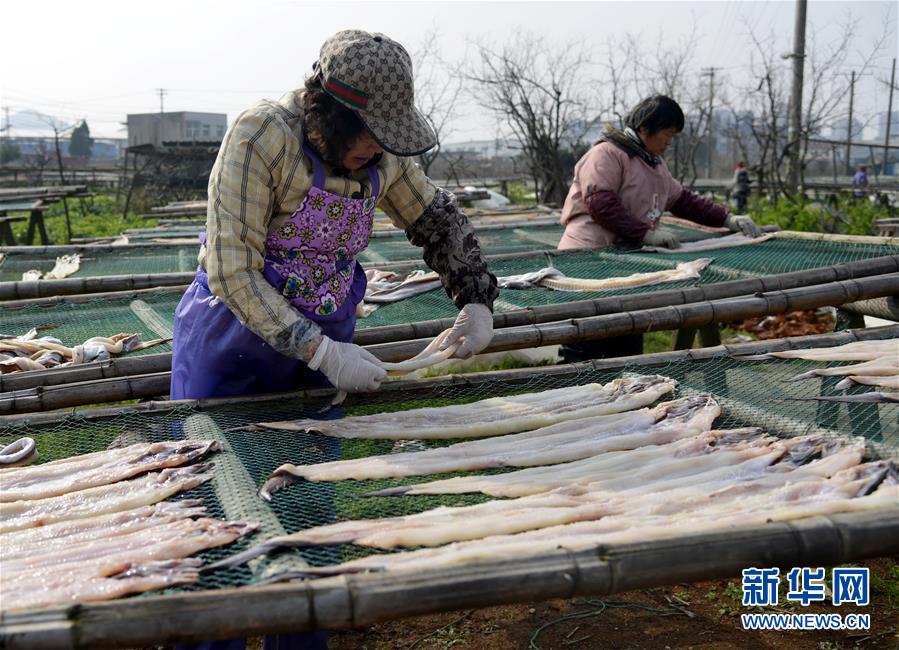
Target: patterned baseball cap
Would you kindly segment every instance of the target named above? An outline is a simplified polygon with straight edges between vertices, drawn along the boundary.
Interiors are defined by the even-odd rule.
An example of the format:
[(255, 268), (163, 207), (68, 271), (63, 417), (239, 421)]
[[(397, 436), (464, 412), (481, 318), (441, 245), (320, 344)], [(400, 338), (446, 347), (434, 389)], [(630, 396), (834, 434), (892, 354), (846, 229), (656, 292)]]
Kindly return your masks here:
[(318, 63), (322, 76), (322, 84), (325, 91), (341, 103), (356, 112), (381, 146), (391, 153), (402, 156), (418, 155), (434, 147), (437, 142), (437, 135), (426, 119), (414, 105), (414, 90), (411, 58), (403, 46), (385, 35), (358, 30), (343, 30), (330, 37), (322, 46)]

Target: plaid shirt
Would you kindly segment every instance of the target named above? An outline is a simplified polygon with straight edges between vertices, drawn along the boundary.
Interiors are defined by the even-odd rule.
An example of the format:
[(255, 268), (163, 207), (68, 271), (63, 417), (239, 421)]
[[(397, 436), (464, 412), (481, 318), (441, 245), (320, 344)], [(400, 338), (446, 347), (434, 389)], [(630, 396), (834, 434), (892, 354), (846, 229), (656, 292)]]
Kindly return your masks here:
[[(225, 303), (242, 324), (271, 344), (303, 316), (263, 278), (265, 239), (298, 209), (312, 184), (312, 165), (302, 151), (303, 127), (302, 90), (287, 94), (279, 103), (263, 101), (239, 115), (226, 134), (210, 176), (208, 189), (207, 242), (200, 252), (198, 262), (207, 272), (210, 291)], [(419, 219), (433, 200), (437, 189), (411, 158), (399, 157), (385, 152), (377, 167), (381, 186), (378, 204), (395, 226), (405, 230)], [(346, 197), (372, 196), (367, 170), (351, 171), (349, 177), (336, 176), (326, 164), (325, 191)]]

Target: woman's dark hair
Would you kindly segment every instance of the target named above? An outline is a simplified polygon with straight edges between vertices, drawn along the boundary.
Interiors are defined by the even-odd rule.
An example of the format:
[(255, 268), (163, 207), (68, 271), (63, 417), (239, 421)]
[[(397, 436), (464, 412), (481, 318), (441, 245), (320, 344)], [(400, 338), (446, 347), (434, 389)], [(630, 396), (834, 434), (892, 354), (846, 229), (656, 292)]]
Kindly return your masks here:
[(625, 125), (637, 132), (641, 129), (645, 129), (651, 135), (668, 128), (674, 128), (678, 132), (683, 131), (685, 120), (683, 112), (675, 100), (663, 95), (655, 95), (641, 101), (625, 118)]
[(321, 85), (321, 73), (315, 73), (306, 80), (303, 98), (305, 137), (324, 159), (333, 164), (340, 165), (345, 155), (366, 127), (356, 113), (340, 103), (325, 92)]

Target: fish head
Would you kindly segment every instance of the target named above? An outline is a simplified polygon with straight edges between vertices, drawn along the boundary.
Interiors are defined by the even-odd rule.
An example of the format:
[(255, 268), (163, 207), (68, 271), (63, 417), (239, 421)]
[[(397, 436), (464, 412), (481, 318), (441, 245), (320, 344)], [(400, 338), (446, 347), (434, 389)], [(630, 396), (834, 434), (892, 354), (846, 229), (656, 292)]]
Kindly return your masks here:
[(681, 398), (660, 404), (658, 408), (664, 409), (665, 416), (659, 424), (670, 425), (675, 425), (698, 428), (701, 432), (709, 430), (714, 419), (720, 415), (720, 406), (712, 394), (706, 394)]
[(855, 496), (863, 496), (869, 494), (878, 488), (883, 483), (889, 481), (889, 484), (895, 484), (899, 472), (894, 461), (875, 461), (873, 462), (865, 463), (839, 471), (829, 480), (837, 484), (845, 484), (848, 491)]

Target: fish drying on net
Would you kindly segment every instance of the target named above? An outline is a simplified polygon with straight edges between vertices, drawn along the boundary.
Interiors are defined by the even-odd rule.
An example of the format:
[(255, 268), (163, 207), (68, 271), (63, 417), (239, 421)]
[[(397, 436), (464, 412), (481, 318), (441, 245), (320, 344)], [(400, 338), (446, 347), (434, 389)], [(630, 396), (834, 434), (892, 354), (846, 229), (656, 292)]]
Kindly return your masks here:
[[(152, 562), (179, 560), (199, 551), (231, 543), (254, 530), (256, 525), (240, 522), (229, 522), (202, 518), (176, 521), (103, 540), (97, 540), (65, 547), (65, 551), (34, 555), (23, 561), (3, 562), (4, 579), (0, 591), (4, 609), (9, 609), (66, 602), (77, 602), (115, 597), (120, 594), (121, 583), (108, 583), (103, 581)], [(129, 591), (154, 589), (166, 586), (165, 581), (154, 580), (147, 583), (129, 583)], [(196, 562), (189, 562), (187, 566), (197, 568)], [(192, 572), (192, 581), (196, 579), (196, 574)], [(104, 585), (104, 589), (97, 589), (98, 585)], [(182, 576), (181, 583), (188, 577)]]
[(645, 246), (640, 249), (642, 251), (647, 251), (667, 253), (687, 253), (702, 252), (738, 246), (750, 245), (764, 242), (773, 238), (773, 235), (769, 234), (762, 235), (758, 237), (749, 237), (741, 233), (733, 233), (728, 235), (691, 242), (682, 242), (678, 248), (673, 250), (665, 247), (659, 247)]
[(211, 452), (221, 450), (221, 445), (215, 442), (183, 440), (154, 443), (139, 443), (128, 448), (133, 452), (129, 455), (118, 454), (111, 460), (101, 465), (79, 468), (77, 464), (65, 463), (67, 471), (61, 475), (48, 468), (53, 463), (21, 469), (14, 478), (0, 474), (0, 503), (22, 500), (42, 499), (99, 486), (112, 484), (148, 471), (186, 465), (199, 459)]
[(332, 575), (370, 570), (423, 571), (487, 561), (507, 561), (556, 552), (561, 549), (573, 552), (591, 549), (604, 545), (676, 538), (739, 528), (763, 526), (770, 523), (838, 513), (887, 511), (896, 509), (899, 502), (899, 484), (895, 464), (880, 462), (851, 468), (824, 481), (805, 481), (797, 483), (784, 483), (781, 487), (750, 496), (739, 495), (739, 509), (727, 498), (721, 499), (718, 493), (701, 496), (673, 514), (642, 514), (613, 516), (561, 525), (510, 535), (500, 535), (433, 548), (370, 556), (329, 567), (314, 568), (283, 576), (284, 579)]
[(856, 375), (869, 376), (894, 376), (899, 375), (899, 353), (893, 357), (889, 356), (879, 357), (872, 360), (843, 366), (824, 368), (816, 368), (797, 375), (786, 380), (792, 382), (810, 379), (815, 377)]
[[(643, 407), (654, 402), (661, 396), (674, 390), (677, 382), (661, 376), (641, 376), (616, 379), (605, 385), (593, 384), (500, 398), (492, 398), (468, 404), (417, 409), (399, 412), (350, 417), (332, 421), (304, 420), (257, 424), (253, 427), (312, 431), (332, 436), (399, 440), (418, 439), (442, 439), (487, 437), (530, 430), (574, 419), (625, 412)], [(260, 493), (264, 498), (298, 480), (290, 471), (296, 466), (288, 464), (279, 468), (267, 482)]]
[[(699, 278), (702, 271), (714, 260), (710, 258), (703, 258), (677, 264), (675, 268), (658, 271), (639, 273), (621, 277), (601, 278), (578, 278), (568, 277), (552, 264), (552, 259), (548, 256), (549, 265), (539, 270), (517, 275), (501, 276), (497, 278), (498, 287), (506, 289), (528, 289), (545, 288), (560, 291), (594, 292), (607, 290), (638, 287)], [(440, 288), (441, 284), (438, 275), (432, 272), (414, 271), (405, 275), (399, 275), (386, 271), (370, 270), (371, 278), (368, 283), (364, 302), (382, 304), (395, 302)]]
[(66, 367), (96, 361), (106, 361), (113, 355), (146, 349), (169, 341), (171, 339), (154, 339), (150, 341), (142, 342), (139, 333), (121, 333), (108, 337), (92, 337), (78, 345), (71, 347), (64, 345), (61, 340), (48, 336), (36, 338), (36, 329), (32, 329), (28, 334), (15, 337), (0, 337), (0, 373), (8, 373), (26, 370), (41, 370), (58, 367)]
[(623, 412), (651, 404), (662, 395), (672, 392), (677, 382), (655, 374), (615, 379), (604, 385), (595, 383), (528, 393), (506, 397), (494, 397), (466, 404), (416, 409), (399, 412), (347, 417), (337, 420), (306, 419), (259, 423), (243, 428), (312, 431), (336, 437), (384, 439), (440, 439), (485, 437), (528, 430), (582, 417)]
[[(447, 494), (480, 493), (497, 497), (516, 497), (539, 493), (575, 482), (580, 483), (589, 482), (591, 476), (609, 476), (617, 471), (622, 458), (617, 454), (602, 454), (594, 457), (557, 466), (528, 468), (503, 474), (467, 476), (423, 483), (380, 491), (372, 494)], [(856, 444), (846, 450), (834, 450), (828, 453), (826, 464), (816, 465), (823, 471), (829, 471), (860, 463), (865, 446)], [(804, 446), (791, 447), (788, 455), (792, 462), (800, 464), (808, 462), (825, 452), (819, 441), (805, 441)], [(633, 463), (643, 456), (652, 457), (651, 448), (632, 450)], [(684, 478), (667, 487), (673, 490), (686, 483)], [(803, 465), (803, 471), (807, 471), (807, 467)]]
[(99, 486), (44, 499), (6, 503), (0, 503), (0, 533), (41, 526), (61, 521), (84, 518), (132, 509), (141, 506), (157, 503), (179, 492), (191, 489), (211, 479), (211, 474), (203, 473), (212, 468), (211, 462), (182, 468), (167, 469), (110, 485)]
[(820, 348), (813, 348), (779, 351), (756, 355), (745, 355), (733, 357), (742, 360), (767, 360), (776, 358), (785, 359), (801, 359), (813, 361), (870, 361), (886, 357), (899, 356), (899, 339), (887, 339), (883, 340), (859, 341), (849, 343), (844, 345)]

